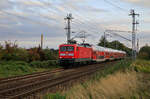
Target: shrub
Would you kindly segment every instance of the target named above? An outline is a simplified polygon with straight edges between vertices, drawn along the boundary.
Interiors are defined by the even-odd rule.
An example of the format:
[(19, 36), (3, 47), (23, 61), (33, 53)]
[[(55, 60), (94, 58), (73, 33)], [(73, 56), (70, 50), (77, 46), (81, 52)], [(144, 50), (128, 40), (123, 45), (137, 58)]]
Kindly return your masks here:
[(41, 68), (53, 68), (54, 66), (57, 67), (57, 63), (58, 64), (56, 60), (50, 60), (46, 61), (34, 61), (30, 63), (31, 68), (32, 67)]
[(14, 44), (10, 42), (5, 41), (7, 42), (5, 42), (5, 47), (0, 47), (0, 59), (8, 61), (10, 60), (19, 61), (28, 61), (28, 54), (26, 50), (27, 49), (19, 48), (14, 42)]
[(144, 59), (148, 60), (149, 58), (149, 54), (146, 52), (141, 52), (138, 54), (138, 58), (143, 59)]
[(136, 60), (135, 62), (130, 65), (134, 68), (135, 71), (139, 72), (143, 72), (150, 73), (150, 61), (146, 60)]
[(42, 65), (41, 61), (34, 61), (30, 63), (30, 66), (33, 67), (40, 68)]
[(39, 56), (40, 48), (35, 48), (37, 47), (33, 48), (32, 48), (28, 50), (29, 57), (29, 61), (35, 61), (40, 60), (40, 54)]
[(138, 58), (142, 59), (146, 59), (149, 60), (150, 58), (150, 47), (149, 46), (145, 46), (141, 48), (138, 55)]
[[(31, 49), (26, 49), (18, 47), (18, 45), (14, 43), (12, 43), (8, 41), (8, 43), (6, 40), (4, 47), (0, 44), (0, 60), (4, 60), (8, 61), (12, 60), (17, 61), (27, 61), (25, 62), (40, 61), (55, 60), (58, 58), (58, 50), (57, 50), (47, 49), (49, 48), (42, 50), (44, 49), (41, 49), (39, 45), (39, 47), (29, 48)], [(52, 65), (56, 63), (51, 62)]]
[(27, 63), (28, 59), (28, 54), (26, 50), (21, 48), (16, 48), (18, 49), (14, 50), (15, 51), (11, 53), (7, 53), (5, 50), (2, 57), (3, 60), (7, 60), (7, 61), (11, 60), (18, 61), (26, 61)]
[(0, 43), (0, 61), (2, 58), (3, 53), (2, 55), (3, 52), (3, 47)]
[(2, 76), (9, 77), (7, 76), (12, 76), (13, 74), (13, 76), (17, 75), (26, 74), (34, 72), (34, 69), (29, 66), (28, 63), (21, 61), (1, 61), (0, 64), (0, 75)]
[(44, 55), (44, 59), (47, 60), (52, 60), (53, 58), (53, 56), (51, 55), (53, 55), (51, 51), (49, 49), (45, 49), (44, 51), (43, 49)]
[(53, 49), (49, 50), (51, 49), (45, 49), (44, 51), (43, 49), (44, 56), (44, 60), (56, 60), (58, 56), (58, 51), (56, 50), (51, 50)]

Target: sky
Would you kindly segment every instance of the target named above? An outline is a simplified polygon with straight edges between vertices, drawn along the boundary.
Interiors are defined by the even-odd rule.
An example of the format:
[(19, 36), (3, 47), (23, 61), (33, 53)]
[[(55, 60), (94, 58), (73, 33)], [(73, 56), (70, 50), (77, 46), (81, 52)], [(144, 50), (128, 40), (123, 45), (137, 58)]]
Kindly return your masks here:
[[(86, 38), (86, 42), (96, 45), (99, 41), (100, 37), (103, 35), (105, 30), (109, 30), (132, 31), (132, 17), (128, 15), (130, 14), (130, 9), (134, 9), (136, 13), (141, 15), (135, 19), (141, 24), (137, 25), (137, 29), (136, 34), (139, 39), (139, 43), (140, 47), (144, 46), (146, 44), (150, 44), (150, 27), (149, 29), (150, 23), (150, 0), (0, 0), (0, 43), (4, 44), (4, 41), (9, 41), (13, 42), (17, 41), (17, 44), (21, 47), (28, 48), (38, 46), (40, 43), (40, 37), (42, 33), (44, 36), (44, 48), (47, 47), (57, 49), (59, 45), (66, 42), (66, 30), (64, 29), (66, 26), (66, 22), (64, 19), (68, 13), (72, 13), (71, 29), (73, 33), (71, 35), (72, 38), (79, 34), (83, 31), (85, 31), (87, 36)], [(107, 41), (117, 40), (125, 44), (126, 46), (131, 47), (131, 42), (111, 34), (111, 36), (107, 36)], [(133, 38), (132, 37), (131, 33), (123, 32), (115, 32), (129, 39)], [(82, 42), (81, 38), (74, 38), (80, 43)]]

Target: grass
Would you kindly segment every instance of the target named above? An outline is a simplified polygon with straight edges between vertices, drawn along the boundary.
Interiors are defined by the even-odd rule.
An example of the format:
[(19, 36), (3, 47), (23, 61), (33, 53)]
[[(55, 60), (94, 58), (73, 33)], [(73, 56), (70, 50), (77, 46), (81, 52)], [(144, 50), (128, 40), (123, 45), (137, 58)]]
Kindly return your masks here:
[[(20, 61), (0, 61), (0, 78), (8, 77), (20, 75), (30, 74), (31, 73), (44, 71), (54, 69), (52, 68), (56, 68), (59, 66), (49, 66), (48, 68), (49, 63), (48, 65), (45, 66), (47, 67), (39, 67), (37, 66), (36, 68), (35, 64), (36, 65), (35, 63), (34, 66), (33, 65), (32, 67), (33, 63), (32, 64), (32, 65), (31, 64), (26, 62)], [(44, 63), (45, 65), (45, 62)]]
[[(150, 99), (150, 62), (149, 60), (145, 60), (137, 59), (138, 60), (131, 62), (133, 61), (127, 60), (123, 60), (114, 65), (110, 67), (104, 68), (106, 69), (101, 72), (98, 72), (88, 81), (84, 83), (79, 83), (68, 90), (66, 91), (65, 89), (63, 92), (55, 94), (48, 94), (49, 97), (45, 97), (44, 99), (62, 99), (61, 97), (65, 97), (63, 99)], [(50, 96), (60, 96), (56, 98)]]
[(136, 73), (134, 72), (128, 72), (126, 73), (118, 72), (116, 73), (108, 76), (104, 78), (102, 78), (98, 81), (92, 82), (88, 82), (86, 88), (85, 85), (80, 84), (75, 86), (70, 90), (64, 93), (67, 94), (67, 99), (121, 99), (119, 98), (127, 99), (131, 97), (135, 92), (137, 88), (137, 80)]
[(124, 73), (125, 70), (130, 68), (130, 63), (131, 65), (132, 61), (128, 59), (124, 60), (122, 60), (117, 63), (112, 65), (112, 64), (104, 69), (103, 71), (98, 72), (93, 76), (92, 80), (98, 80), (103, 77), (105, 77), (114, 73), (118, 71), (123, 71)]
[[(94, 88), (93, 91), (95, 90), (96, 91), (94, 93), (97, 94), (95, 93), (99, 94), (98, 90), (97, 92), (98, 89), (96, 89), (98, 85), (101, 85), (95, 82), (99, 82), (99, 80), (104, 78), (117, 72), (118, 71), (123, 71), (124, 73), (125, 69), (131, 68), (130, 67), (131, 61), (129, 60), (121, 60), (121, 61), (117, 63), (112, 66), (110, 66), (106, 67), (103, 71), (98, 72), (94, 75), (93, 76), (91, 80), (87, 82), (79, 84), (76, 86), (75, 86), (68, 91), (62, 94), (59, 94), (60, 96), (66, 96), (66, 98), (73, 99), (95, 99), (93, 95), (93, 93), (92, 94), (91, 92), (92, 89), (91, 88), (94, 87), (95, 85), (95, 89)], [(51, 98), (47, 97), (46, 99), (54, 99), (56, 98)], [(107, 84), (110, 84), (109, 87), (111, 84), (112, 83), (109, 81), (110, 83)], [(57, 96), (58, 94), (52, 94)], [(127, 81), (129, 81), (133, 78), (132, 76), (132, 78)], [(116, 80), (117, 83), (119, 83), (117, 82), (121, 80), (118, 80), (118, 81)], [(50, 96), (51, 96), (51, 94), (47, 94)], [(125, 78), (126, 80), (127, 78), (127, 77)], [(129, 75), (127, 75), (128, 76), (129, 78)], [(90, 91), (89, 89), (90, 89), (91, 89)], [(61, 99), (60, 97), (59, 99)], [(93, 83), (93, 86), (92, 85)], [(118, 91), (119, 93), (119, 90)]]
[(136, 98), (137, 99), (137, 96), (141, 98), (139, 99), (150, 99), (150, 60), (137, 59), (136, 61), (131, 64), (131, 66), (137, 73), (140, 78), (138, 82), (140, 82), (141, 83), (139, 87), (140, 87), (138, 90), (137, 94), (134, 95), (134, 99)]
[(133, 64), (132, 62), (132, 67), (133, 67), (135, 71), (139, 72), (150, 73), (150, 61), (149, 60), (145, 60), (137, 59)]

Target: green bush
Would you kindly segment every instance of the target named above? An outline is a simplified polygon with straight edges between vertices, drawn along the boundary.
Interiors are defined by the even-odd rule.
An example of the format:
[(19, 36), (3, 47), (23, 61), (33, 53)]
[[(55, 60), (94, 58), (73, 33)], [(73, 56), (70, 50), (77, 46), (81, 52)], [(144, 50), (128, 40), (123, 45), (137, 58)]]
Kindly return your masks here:
[(3, 51), (3, 47), (0, 43), (0, 61), (2, 59)]
[(2, 59), (7, 61), (11, 60), (18, 61), (26, 61), (27, 63), (28, 59), (28, 53), (25, 49), (19, 48), (15, 49), (12, 53), (8, 53), (8, 52), (4, 50), (3, 52)]
[(131, 65), (134, 69), (135, 71), (139, 72), (143, 72), (150, 73), (150, 61), (148, 60), (140, 60), (142, 59), (138, 60), (140, 59), (137, 60), (133, 63)]
[(141, 48), (138, 55), (138, 58), (143, 59), (150, 60), (150, 47), (149, 46), (145, 46)]
[(31, 68), (28, 63), (21, 61), (0, 61), (0, 76), (8, 77), (14, 75), (12, 76), (25, 74), (31, 73), (35, 71), (35, 69)]
[(5, 43), (4, 47), (5, 46), (4, 48), (1, 44), (0, 47), (0, 59), (3, 60), (10, 61), (8, 60), (21, 61), (28, 61), (28, 53), (26, 49), (20, 48), (14, 43), (14, 44), (10, 42), (5, 42)]
[[(6, 41), (4, 46), (3, 47), (0, 43), (0, 60), (4, 60), (9, 61), (11, 60), (16, 61), (23, 61), (27, 62), (38, 61), (56, 60), (58, 57), (58, 50), (50, 49), (46, 48), (48, 49), (41, 49), (39, 45), (39, 47), (36, 47), (28, 49), (17, 47), (19, 46), (14, 43), (10, 42), (8, 42)], [(51, 63), (53, 64), (52, 61)]]
[(43, 50), (44, 56), (44, 60), (57, 60), (58, 56), (58, 52), (59, 51), (55, 50), (50, 49), (52, 50), (49, 49), (45, 49)]
[(30, 63), (31, 68), (32, 67), (41, 68), (51, 68), (56, 67), (58, 63), (57, 62), (56, 60), (49, 60), (47, 61), (34, 61)]

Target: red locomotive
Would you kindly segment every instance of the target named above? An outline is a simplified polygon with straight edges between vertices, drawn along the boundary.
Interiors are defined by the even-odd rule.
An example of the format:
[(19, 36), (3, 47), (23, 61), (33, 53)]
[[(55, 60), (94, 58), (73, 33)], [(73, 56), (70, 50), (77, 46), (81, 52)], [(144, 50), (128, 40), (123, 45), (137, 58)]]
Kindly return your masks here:
[(86, 43), (82, 44), (63, 44), (59, 46), (59, 61), (60, 65), (65, 66), (63, 67), (67, 67), (75, 64), (86, 64), (94, 62), (99, 62), (109, 60), (121, 59), (125, 57), (126, 56), (126, 52), (112, 49), (108, 48), (106, 48), (98, 46), (93, 46), (89, 44), (85, 44)]

